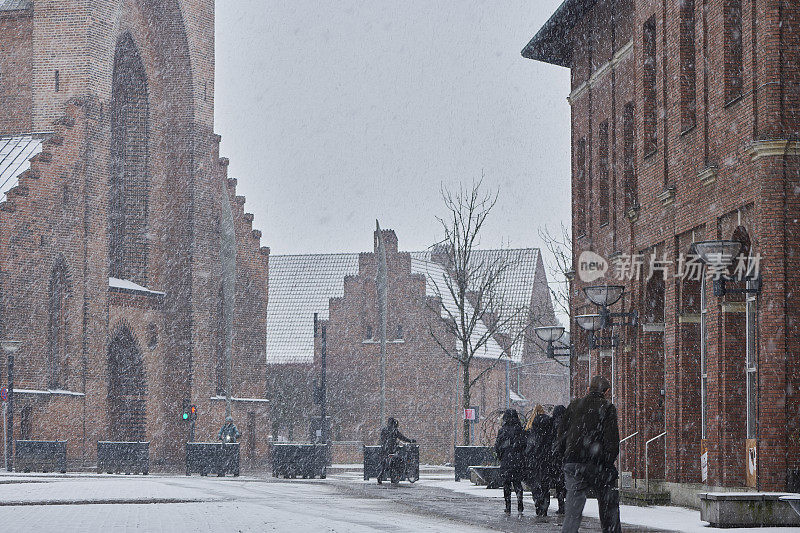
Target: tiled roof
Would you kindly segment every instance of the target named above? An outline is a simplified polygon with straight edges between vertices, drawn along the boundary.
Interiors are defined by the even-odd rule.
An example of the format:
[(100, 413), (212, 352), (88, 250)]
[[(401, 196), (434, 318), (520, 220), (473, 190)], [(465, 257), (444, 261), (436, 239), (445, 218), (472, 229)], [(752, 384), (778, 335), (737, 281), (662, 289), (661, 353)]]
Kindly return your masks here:
[(0, 11), (22, 10), (27, 9), (31, 9), (33, 4), (33, 0), (0, 0)]
[[(411, 272), (424, 274), (426, 278), (426, 294), (431, 295), (440, 295), (442, 299), (442, 305), (445, 309), (441, 311), (442, 317), (458, 316), (458, 308), (454, 299), (447, 288), (447, 273), (441, 265), (415, 257), (421, 254), (420, 252), (412, 252)], [(503, 354), (502, 348), (494, 339), (490, 339), (475, 355), (481, 357), (496, 359)], [(471, 336), (472, 341), (476, 344), (487, 333), (487, 329), (483, 322), (477, 322)], [(473, 311), (472, 307), (467, 301), (467, 314), (471, 315)]]
[(273, 363), (308, 362), (313, 361), (313, 315), (318, 312), (320, 319), (328, 319), (329, 298), (343, 296), (344, 276), (358, 274), (358, 253), (346, 254), (284, 255), (271, 255), (269, 261), (269, 292), (267, 318), (267, 341), (266, 345), (267, 361)]
[(0, 136), (0, 201), (5, 201), (7, 191), (17, 185), (18, 176), (30, 168), (30, 158), (41, 152), (44, 135), (34, 134), (22, 134), (11, 136)]
[[(316, 312), (321, 319), (327, 319), (329, 299), (343, 296), (345, 275), (358, 275), (358, 253), (346, 254), (286, 255), (270, 255), (269, 294), (267, 320), (267, 363), (309, 362), (313, 360), (313, 316)], [(500, 283), (511, 306), (528, 307), (531, 299), (538, 254), (536, 249), (519, 250), (485, 250), (478, 253), (481, 260), (490, 260), (502, 253), (514, 264)], [(431, 261), (429, 252), (412, 252), (411, 272), (426, 274), (427, 294), (432, 295), (446, 292), (444, 280), (446, 272), (440, 265)], [(495, 358), (500, 356), (503, 349), (492, 339), (478, 356)], [(455, 302), (443, 293), (443, 303), (455, 314)], [(475, 333), (476, 337), (486, 330), (484, 324), (479, 324)], [(516, 359), (520, 356), (516, 349), (512, 356)]]
[[(497, 288), (503, 302), (501, 319), (512, 317), (520, 309), (530, 310), (532, 296), (539, 258), (539, 250), (535, 248), (518, 249), (474, 250), (473, 255), (478, 265), (491, 265), (501, 261), (507, 262), (507, 267), (500, 279)], [(519, 314), (519, 320), (511, 326), (509, 333), (514, 336), (521, 332), (521, 328), (538, 317), (531, 317), (527, 314)], [(424, 252), (412, 252), (412, 259), (427, 262), (431, 262), (431, 254), (428, 250)], [(524, 348), (523, 343), (519, 342), (512, 349), (512, 358), (517, 359), (521, 357), (521, 352)], [(440, 286), (439, 291), (435, 291), (429, 288), (429, 293), (446, 292), (446, 286)]]

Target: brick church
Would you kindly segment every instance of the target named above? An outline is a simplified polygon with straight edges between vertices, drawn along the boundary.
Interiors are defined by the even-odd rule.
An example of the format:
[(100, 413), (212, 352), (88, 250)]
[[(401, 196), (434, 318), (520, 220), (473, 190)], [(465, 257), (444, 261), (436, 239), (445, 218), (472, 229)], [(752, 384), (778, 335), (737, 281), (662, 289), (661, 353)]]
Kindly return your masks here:
[[(589, 376), (600, 371), (613, 381), (623, 437), (639, 432), (622, 446), (621, 469), (639, 480), (645, 476), (644, 442), (652, 438), (649, 471), (678, 502), (694, 504), (694, 493), (716, 487), (754, 487), (764, 490), (800, 491), (800, 290), (800, 247), (798, 187), (800, 180), (800, 3), (786, 0), (727, 0), (723, 2), (627, 0), (565, 0), (524, 49), (522, 56), (570, 69), (573, 262), (580, 275), (582, 253), (593, 251), (611, 264), (604, 278), (583, 281), (576, 275), (571, 288), (573, 392), (583, 393)], [(614, 349), (591, 346), (589, 334), (576, 326), (574, 316), (599, 313), (582, 288), (609, 283), (624, 286), (623, 297), (610, 311), (638, 311), (638, 325), (614, 327), (620, 343)], [(625, 258), (644, 258), (643, 275), (616, 275)], [(702, 257), (701, 276), (681, 276), (681, 257)], [(760, 258), (760, 271), (736, 275), (729, 270), (739, 259)], [(665, 259), (671, 270), (653, 275), (651, 257)], [(712, 275), (712, 267), (730, 265), (726, 281)], [(612, 333), (608, 327), (595, 335), (608, 338)], [(702, 251), (716, 250), (718, 261)]]
[[(311, 404), (313, 386), (319, 382), (323, 326), (326, 332), (327, 402), (334, 462), (361, 462), (362, 446), (376, 444), (380, 427), (380, 348), (376, 281), (378, 237), (375, 232), (372, 252), (335, 254), (273, 255), (270, 259), (270, 295), (267, 332), (268, 392), (273, 405), (272, 436), (292, 440), (308, 440), (310, 419), (319, 416), (319, 407)], [(421, 461), (436, 464), (452, 461), (454, 444), (463, 444), (462, 374), (456, 361), (447, 356), (431, 335), (447, 340), (437, 297), (444, 294), (440, 303), (452, 306), (447, 300), (445, 259), (434, 251), (408, 252), (398, 249), (398, 237), (393, 230), (383, 230), (387, 265), (387, 301), (386, 415), (398, 418), (402, 431), (420, 442)], [(569, 378), (565, 368), (546, 356), (531, 327), (556, 323), (542, 259), (538, 249), (474, 250), (476, 259), (502, 256), (509, 266), (497, 288), (510, 309), (523, 309), (520, 320), (504, 332), (506, 338), (498, 334), (475, 356), (470, 379), (487, 370), (471, 389), (471, 404), (479, 408), (479, 419), (472, 429), (472, 443), (493, 444), (501, 411), (511, 405), (526, 414), (537, 402), (551, 406), (567, 402)], [(520, 343), (507, 342), (519, 332)]]
[(236, 195), (236, 180), (227, 178), (227, 159), (219, 157), (220, 137), (214, 133), (214, 0), (0, 0), (0, 271), (0, 336), (22, 342), (15, 364), (15, 436), (20, 439), (66, 439), (69, 462), (92, 465), (98, 440), (148, 440), (155, 465), (180, 462), (190, 426), (179, 417), (184, 399), (199, 406), (195, 440), (214, 440), (225, 413), (220, 244), (222, 201), (231, 202), (237, 244), (233, 361), (233, 415), (242, 432), (243, 461), (266, 454), (265, 348), (268, 248), (260, 246), (261, 233), (251, 227), (253, 216), (243, 211), (244, 198)]

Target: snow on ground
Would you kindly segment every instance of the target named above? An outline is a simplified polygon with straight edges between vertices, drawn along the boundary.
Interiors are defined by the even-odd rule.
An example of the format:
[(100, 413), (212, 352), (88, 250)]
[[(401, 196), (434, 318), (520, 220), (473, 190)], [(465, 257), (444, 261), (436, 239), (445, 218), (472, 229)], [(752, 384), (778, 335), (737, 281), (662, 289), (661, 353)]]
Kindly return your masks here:
[[(620, 505), (620, 511), (621, 521), (626, 524), (691, 533), (708, 533), (725, 531), (727, 533), (798, 533), (800, 528), (790, 527), (740, 528), (728, 529), (710, 527), (708, 523), (701, 520), (699, 510), (673, 506), (658, 506), (644, 507), (625, 505)], [(457, 492), (485, 498), (503, 499), (502, 489), (487, 489), (482, 486), (474, 485), (467, 480), (456, 482), (453, 475), (437, 474), (423, 476), (418, 483), (429, 486), (443, 488)], [(584, 516), (599, 518), (597, 499), (589, 499), (584, 510)], [(557, 509), (557, 501), (552, 497), (549, 514), (555, 513)], [(526, 498), (530, 500), (530, 494), (526, 494)]]
[[(417, 515), (397, 503), (383, 499), (359, 498), (341, 494), (328, 482), (307, 480), (285, 481), (268, 479), (167, 476), (30, 475), (24, 476), (0, 475), (0, 522), (5, 530), (17, 532), (152, 531), (174, 532), (193, 531), (286, 531), (367, 532), (379, 530), (441, 532), (456, 530), (470, 532), (487, 531), (447, 520)], [(157, 503), (159, 498), (182, 500), (202, 500), (183, 503)]]

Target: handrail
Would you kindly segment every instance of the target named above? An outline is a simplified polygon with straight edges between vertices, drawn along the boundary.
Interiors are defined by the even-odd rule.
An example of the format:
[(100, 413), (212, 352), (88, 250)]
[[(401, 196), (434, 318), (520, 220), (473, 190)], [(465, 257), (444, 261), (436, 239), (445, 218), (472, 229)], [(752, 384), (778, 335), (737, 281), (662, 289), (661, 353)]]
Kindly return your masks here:
[(645, 458), (646, 480), (646, 490), (649, 494), (649, 466), (648, 447), (650, 443), (666, 435), (666, 430), (660, 434), (652, 438), (645, 443)]
[[(639, 434), (639, 431), (637, 431), (620, 440), (620, 445), (635, 436)], [(623, 467), (623, 460), (622, 460), (624, 452), (622, 448), (620, 448), (620, 455), (619, 466), (621, 471)], [(619, 488), (622, 489), (622, 477), (620, 473), (619, 482)]]

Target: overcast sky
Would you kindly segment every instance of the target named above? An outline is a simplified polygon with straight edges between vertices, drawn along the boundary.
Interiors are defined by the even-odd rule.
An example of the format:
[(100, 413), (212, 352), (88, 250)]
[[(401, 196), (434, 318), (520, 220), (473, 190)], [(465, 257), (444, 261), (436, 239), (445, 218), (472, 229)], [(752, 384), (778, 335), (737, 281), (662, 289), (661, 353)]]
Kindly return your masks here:
[(371, 251), (375, 219), (397, 232), (401, 250), (425, 249), (440, 235), (435, 215), (442, 212), (439, 185), (453, 186), (485, 176), (484, 183), (499, 190), (500, 198), (481, 242), (481, 247), (540, 247), (536, 228), (570, 222), (568, 70), (521, 58), (520, 51), (562, 0), (449, 1), (421, 0), (386, 1), (230, 0), (216, 3), (216, 131), (222, 135), (222, 155), (230, 158), (229, 176), (238, 178), (238, 193), (247, 196), (246, 210), (255, 214), (254, 227), (263, 231), (262, 245), (270, 246), (273, 254)]

